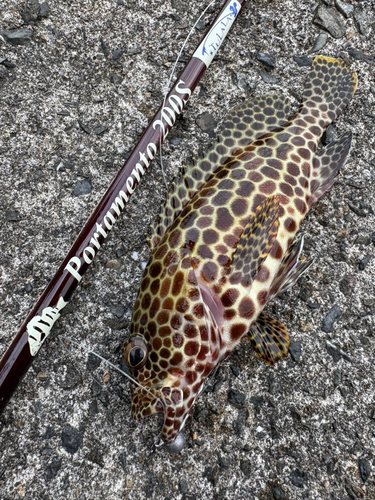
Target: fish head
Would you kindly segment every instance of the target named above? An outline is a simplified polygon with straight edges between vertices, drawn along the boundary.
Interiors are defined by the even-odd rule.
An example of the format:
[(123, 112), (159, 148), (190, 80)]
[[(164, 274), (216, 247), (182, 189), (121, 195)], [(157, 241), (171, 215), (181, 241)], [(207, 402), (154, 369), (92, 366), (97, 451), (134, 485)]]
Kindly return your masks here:
[(124, 346), (123, 358), (137, 384), (132, 383), (132, 418), (139, 419), (157, 413), (164, 412), (164, 424), (160, 435), (167, 445), (173, 442), (183, 427), (197, 397), (202, 390), (205, 379), (218, 362), (218, 354), (217, 344), (219, 340), (217, 326), (210, 317), (202, 297), (193, 271), (182, 261), (175, 268), (164, 274), (155, 272), (151, 263), (150, 271), (145, 273), (139, 294), (134, 307), (130, 338)]

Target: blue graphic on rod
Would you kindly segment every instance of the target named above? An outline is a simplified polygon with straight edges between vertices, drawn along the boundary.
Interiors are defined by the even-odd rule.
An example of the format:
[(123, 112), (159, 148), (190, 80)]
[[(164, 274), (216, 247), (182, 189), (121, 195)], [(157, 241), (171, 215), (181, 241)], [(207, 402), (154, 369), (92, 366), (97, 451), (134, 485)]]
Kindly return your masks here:
[(233, 4), (229, 6), (230, 13), (226, 13), (213, 27), (207, 35), (203, 43), (202, 50), (202, 56), (206, 55), (213, 56), (220, 46), (222, 41), (225, 36), (228, 26), (232, 22), (233, 22), (238, 13), (237, 2), (233, 2)]

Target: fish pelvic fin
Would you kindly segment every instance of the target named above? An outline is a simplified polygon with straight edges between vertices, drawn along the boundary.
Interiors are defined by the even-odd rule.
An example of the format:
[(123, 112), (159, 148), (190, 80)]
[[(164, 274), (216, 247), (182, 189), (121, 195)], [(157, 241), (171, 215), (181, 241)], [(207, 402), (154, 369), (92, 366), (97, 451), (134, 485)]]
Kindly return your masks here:
[(252, 326), (248, 334), (254, 348), (258, 355), (269, 365), (274, 365), (279, 360), (287, 356), (289, 344), (289, 336), (286, 327), (266, 314), (262, 312), (259, 316), (257, 320)]
[(327, 126), (338, 117), (344, 108), (352, 98), (357, 88), (357, 78), (355, 73), (349, 69), (344, 61), (337, 59), (321, 56), (317, 56), (314, 60), (305, 85), (303, 97), (303, 108), (318, 108), (321, 116), (325, 118)]
[(344, 165), (350, 153), (352, 142), (352, 132), (347, 132), (327, 145), (321, 152), (314, 157), (313, 162), (313, 167), (311, 173), (311, 196), (308, 201), (308, 204), (310, 208), (329, 190), (336, 181), (340, 170)]
[(236, 106), (227, 114), (219, 131), (216, 143), (207, 147), (201, 158), (193, 158), (193, 164), (181, 167), (181, 172), (172, 180), (164, 205), (160, 210), (159, 215), (151, 225), (151, 235), (149, 239), (149, 245), (151, 249), (155, 248), (169, 227), (179, 215), (191, 199), (216, 170), (231, 158), (235, 153), (266, 134), (286, 125), (290, 114), (290, 104), (286, 96), (269, 95), (255, 98), (244, 102)]
[(311, 260), (305, 260), (301, 258), (301, 254), (303, 246), (304, 238), (303, 236), (295, 239), (287, 251), (282, 261), (279, 269), (270, 289), (269, 296), (269, 300), (292, 287), (303, 273), (312, 265), (313, 261)]
[(228, 271), (230, 281), (240, 282), (243, 287), (248, 288), (254, 280), (261, 266), (271, 251), (278, 232), (279, 224), (279, 200), (278, 196), (271, 196), (262, 202), (257, 208), (256, 212), (246, 225), (233, 256), (231, 266)]

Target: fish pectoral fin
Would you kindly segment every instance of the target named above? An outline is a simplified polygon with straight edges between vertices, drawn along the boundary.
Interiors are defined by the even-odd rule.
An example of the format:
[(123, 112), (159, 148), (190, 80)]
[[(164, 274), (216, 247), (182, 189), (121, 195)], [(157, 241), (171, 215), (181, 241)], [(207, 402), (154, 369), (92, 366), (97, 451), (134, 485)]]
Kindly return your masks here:
[(311, 181), (310, 185), (311, 191), (311, 196), (308, 202), (310, 208), (329, 190), (336, 180), (339, 172), (345, 163), (350, 152), (352, 141), (352, 132), (347, 132), (337, 139), (328, 144), (321, 153), (316, 155), (313, 160), (313, 168), (311, 174)]
[(289, 344), (289, 338), (286, 327), (266, 314), (262, 312), (259, 316), (257, 320), (252, 326), (248, 334), (254, 348), (257, 353), (267, 364), (274, 365), (275, 362), (287, 356)]
[(249, 287), (254, 280), (261, 266), (269, 254), (272, 248), (278, 232), (279, 224), (279, 200), (277, 196), (271, 196), (258, 206), (256, 212), (245, 227), (234, 254), (228, 274), (231, 275), (238, 274), (239, 280), (244, 288)]
[(212, 175), (221, 166), (237, 151), (242, 149), (266, 134), (286, 125), (290, 112), (290, 104), (287, 98), (283, 96), (270, 95), (259, 97), (243, 102), (232, 109), (226, 116), (218, 133), (218, 140), (204, 151), (202, 157), (193, 158), (193, 164), (182, 167), (180, 173), (172, 180), (167, 194), (165, 203), (161, 208), (159, 214), (151, 224), (151, 235), (148, 240), (151, 249), (156, 247), (168, 228), (178, 216), (193, 196)]
[(312, 264), (314, 260), (304, 260), (301, 256), (302, 249), (303, 247), (304, 237), (302, 236), (295, 239), (287, 251), (282, 261), (277, 274), (272, 283), (269, 294), (269, 300), (285, 291), (295, 284), (299, 278)]

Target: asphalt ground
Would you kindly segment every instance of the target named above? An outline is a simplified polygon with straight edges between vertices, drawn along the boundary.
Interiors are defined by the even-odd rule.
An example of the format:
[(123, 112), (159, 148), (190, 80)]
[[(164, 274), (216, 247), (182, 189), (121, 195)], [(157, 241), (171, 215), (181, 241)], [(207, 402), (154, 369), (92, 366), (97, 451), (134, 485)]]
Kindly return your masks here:
[[(308, 214), (301, 229), (306, 238), (304, 255), (314, 257), (314, 265), (295, 287), (269, 305), (268, 312), (287, 326), (292, 339), (292, 355), (272, 368), (262, 363), (246, 340), (223, 364), (200, 397), (186, 427), (187, 446), (179, 455), (171, 455), (163, 448), (153, 448), (162, 421), (156, 417), (134, 423), (130, 417), (129, 383), (121, 375), (65, 341), (68, 336), (120, 366), (121, 346), (127, 337), (133, 304), (149, 252), (146, 242), (150, 217), (156, 215), (166, 191), (159, 163), (154, 162), (46, 343), (0, 419), (0, 499), (7, 499), (239, 499), (375, 499), (374, 300), (375, 279), (374, 234), (375, 143), (374, 1), (352, 1), (357, 18), (345, 18), (333, 8), (328, 12), (340, 18), (338, 38), (329, 36), (319, 54), (345, 58), (358, 76), (358, 92), (334, 125), (333, 134), (353, 130), (352, 153), (336, 185)], [(206, 3), (195, 1), (49, 1), (41, 16), (21, 15), (25, 7), (15, 0), (5, 0), (0, 7), (0, 30), (23, 28), (32, 30), (32, 37), (22, 46), (0, 39), (0, 355), (4, 350), (53, 275), (83, 225), (159, 105), (178, 50)], [(315, 57), (309, 53), (322, 30), (313, 23), (315, 7), (327, 4), (305, 0), (250, 0), (162, 149), (166, 178), (170, 181), (182, 162), (215, 138), (216, 127), (231, 107), (253, 96), (277, 93), (287, 95), (296, 111), (309, 67), (298, 65), (293, 56)], [(185, 57), (192, 53), (215, 11), (207, 14), (187, 45)], [(257, 59), (260, 52), (274, 56), (276, 66), (271, 69)]]

